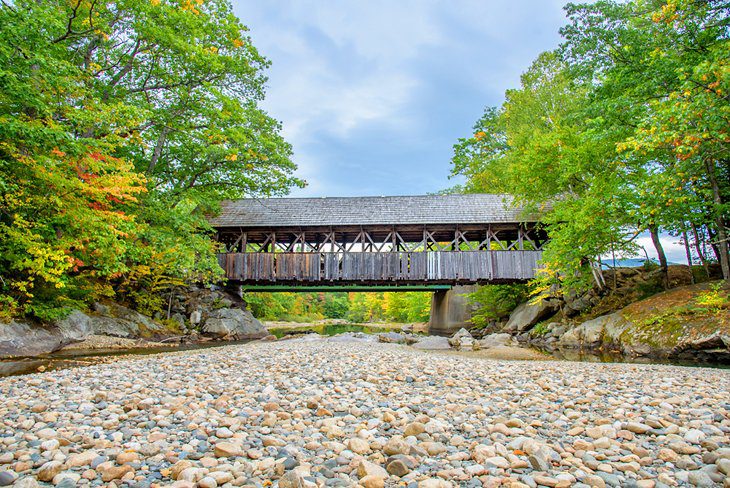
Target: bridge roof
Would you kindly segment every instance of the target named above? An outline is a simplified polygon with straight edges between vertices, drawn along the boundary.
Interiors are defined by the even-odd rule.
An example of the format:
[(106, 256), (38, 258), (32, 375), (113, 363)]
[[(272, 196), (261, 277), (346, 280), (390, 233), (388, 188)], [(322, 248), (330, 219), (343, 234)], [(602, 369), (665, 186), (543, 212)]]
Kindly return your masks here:
[(222, 202), (222, 213), (210, 219), (211, 225), (216, 228), (233, 227), (261, 228), (359, 225), (366, 226), (389, 225), (456, 224), (511, 223), (534, 221), (538, 219), (523, 216), (521, 209), (513, 207), (509, 196), (497, 194), (456, 194), (442, 195), (363, 197), (281, 198), (245, 199)]

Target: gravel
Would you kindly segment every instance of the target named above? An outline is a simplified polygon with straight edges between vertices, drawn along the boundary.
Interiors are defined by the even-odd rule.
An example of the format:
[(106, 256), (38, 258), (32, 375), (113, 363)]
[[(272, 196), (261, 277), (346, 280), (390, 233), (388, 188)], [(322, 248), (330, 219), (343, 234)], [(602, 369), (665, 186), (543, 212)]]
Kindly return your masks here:
[(0, 379), (0, 485), (33, 488), (39, 485), (141, 487), (169, 486), (211, 488), (233, 486), (314, 487), (318, 486), (495, 487), (621, 487), (730, 486), (730, 370), (650, 365), (494, 360), (417, 350), (394, 344), (315, 340), (310, 338), (129, 358), (114, 363)]

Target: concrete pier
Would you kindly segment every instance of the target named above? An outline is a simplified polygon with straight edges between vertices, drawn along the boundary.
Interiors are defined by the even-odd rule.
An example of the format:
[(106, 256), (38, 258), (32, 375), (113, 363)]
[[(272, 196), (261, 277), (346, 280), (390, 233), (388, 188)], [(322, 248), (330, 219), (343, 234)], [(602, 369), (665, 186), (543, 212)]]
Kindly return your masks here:
[(473, 306), (469, 304), (466, 295), (476, 291), (476, 285), (458, 285), (449, 290), (441, 290), (434, 292), (432, 299), (431, 310), (429, 324), (429, 333), (435, 335), (450, 335), (463, 327), (469, 327)]

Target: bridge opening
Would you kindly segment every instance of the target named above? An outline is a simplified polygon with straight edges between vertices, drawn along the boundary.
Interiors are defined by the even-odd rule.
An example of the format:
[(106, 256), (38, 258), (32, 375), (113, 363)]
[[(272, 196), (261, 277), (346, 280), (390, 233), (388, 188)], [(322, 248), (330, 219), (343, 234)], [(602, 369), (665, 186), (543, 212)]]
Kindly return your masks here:
[(378, 324), (382, 326), (399, 327), (404, 324), (429, 323), (433, 291), (417, 291), (401, 289), (391, 291), (351, 288), (346, 291), (313, 291), (295, 287), (294, 291), (265, 289), (267, 291), (244, 291), (243, 296), (255, 317), (269, 322), (320, 323), (327, 321), (356, 324)]

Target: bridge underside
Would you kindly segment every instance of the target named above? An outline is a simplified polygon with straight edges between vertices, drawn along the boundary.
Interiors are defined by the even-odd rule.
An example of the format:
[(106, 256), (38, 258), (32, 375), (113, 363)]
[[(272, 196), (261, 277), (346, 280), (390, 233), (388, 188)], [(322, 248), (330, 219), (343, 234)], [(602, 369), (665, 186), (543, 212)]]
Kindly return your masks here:
[(349, 285), (331, 284), (317, 285), (285, 284), (269, 285), (250, 284), (246, 285), (241, 285), (240, 291), (244, 293), (249, 292), (437, 292), (450, 290), (452, 286), (448, 284), (426, 284), (404, 285), (371, 285), (365, 284)]

